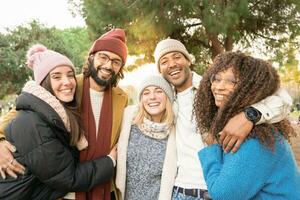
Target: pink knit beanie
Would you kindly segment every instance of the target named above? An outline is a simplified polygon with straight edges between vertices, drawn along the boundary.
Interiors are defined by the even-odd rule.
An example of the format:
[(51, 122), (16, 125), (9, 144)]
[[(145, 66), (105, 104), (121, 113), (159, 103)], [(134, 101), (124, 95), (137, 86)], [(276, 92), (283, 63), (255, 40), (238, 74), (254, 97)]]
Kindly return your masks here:
[(89, 55), (99, 51), (109, 51), (114, 53), (120, 56), (124, 64), (126, 63), (127, 55), (127, 50), (125, 33), (123, 29), (115, 28), (117, 29), (112, 29), (112, 30), (104, 34), (94, 42), (89, 52)]
[(36, 44), (31, 47), (27, 52), (27, 63), (28, 67), (32, 69), (34, 73), (34, 80), (39, 84), (41, 83), (48, 74), (51, 71), (56, 67), (64, 65), (69, 66), (76, 72), (75, 68), (72, 62), (65, 56), (57, 52), (50, 50), (48, 50), (45, 46), (40, 44)]

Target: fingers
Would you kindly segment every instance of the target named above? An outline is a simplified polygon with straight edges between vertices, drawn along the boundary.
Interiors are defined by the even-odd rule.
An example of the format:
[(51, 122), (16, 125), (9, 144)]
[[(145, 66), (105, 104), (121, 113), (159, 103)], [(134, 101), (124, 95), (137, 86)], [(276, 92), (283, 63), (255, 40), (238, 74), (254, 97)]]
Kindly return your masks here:
[(222, 143), (221, 142), (223, 149), (224, 151), (230, 141), (231, 137), (232, 136), (226, 136)]
[(17, 178), (17, 174), (15, 172), (14, 174), (14, 170), (13, 172), (10, 168), (7, 168), (6, 171), (7, 174), (12, 177), (16, 179)]
[[(25, 167), (18, 162), (17, 160), (13, 159), (10, 164), (8, 168), (11, 172), (12, 171), (11, 175), (12, 174), (18, 173), (21, 174), (25, 174)], [(15, 177), (14, 174), (13, 177)]]
[(237, 152), (237, 151), (240, 147), (243, 142), (243, 140), (237, 140), (237, 141), (231, 151), (233, 153)]
[(11, 152), (15, 152), (16, 151), (16, 147), (11, 144), (7, 141), (3, 141), (3, 143), (7, 149)]
[(227, 153), (228, 152), (234, 147), (237, 140), (235, 137), (231, 137), (226, 146), (225, 147), (224, 151)]
[(7, 141), (3, 141), (0, 145), (0, 173), (2, 177), (3, 178), (5, 179), (7, 175), (9, 175), (15, 178), (17, 177), (16, 173), (24, 174), (25, 172), (25, 167), (15, 160), (12, 154), (12, 152), (16, 151), (16, 148)]
[(219, 138), (219, 142), (222, 143), (223, 143), (223, 141), (227, 135), (225, 131), (220, 131), (222, 132), (219, 132), (220, 137)]
[(2, 167), (0, 167), (0, 173), (2, 178), (5, 179), (6, 179), (6, 177), (5, 172), (4, 172)]

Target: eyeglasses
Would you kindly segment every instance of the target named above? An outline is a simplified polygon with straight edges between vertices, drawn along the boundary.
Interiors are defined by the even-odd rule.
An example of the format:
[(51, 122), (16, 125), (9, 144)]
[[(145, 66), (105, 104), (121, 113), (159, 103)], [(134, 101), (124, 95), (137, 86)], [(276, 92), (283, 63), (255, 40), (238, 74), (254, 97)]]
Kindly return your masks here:
[(123, 66), (123, 62), (121, 60), (113, 58), (112, 60), (108, 55), (102, 53), (98, 53), (100, 54), (97, 54), (97, 58), (100, 63), (100, 64), (104, 65), (108, 63), (110, 60), (111, 62), (111, 64), (113, 68), (121, 68)]
[(220, 84), (223, 80), (223, 84), (227, 87), (234, 87), (237, 83), (237, 81), (232, 79), (223, 79), (219, 76), (214, 74), (214, 76), (213, 74), (210, 78), (210, 81), (212, 85)]

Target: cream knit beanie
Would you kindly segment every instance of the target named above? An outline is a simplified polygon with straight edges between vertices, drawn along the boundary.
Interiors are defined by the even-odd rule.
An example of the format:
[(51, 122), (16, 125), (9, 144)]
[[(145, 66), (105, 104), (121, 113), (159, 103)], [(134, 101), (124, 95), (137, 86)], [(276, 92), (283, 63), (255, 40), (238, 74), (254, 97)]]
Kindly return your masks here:
[(154, 52), (155, 64), (157, 65), (158, 69), (159, 73), (160, 72), (159, 63), (160, 58), (164, 55), (171, 52), (179, 52), (183, 54), (191, 63), (192, 61), (192, 59), (189, 53), (186, 48), (180, 41), (173, 39), (163, 39), (165, 40), (161, 40), (157, 45)]
[(141, 83), (138, 90), (138, 97), (140, 101), (141, 95), (142, 93), (145, 88), (149, 86), (156, 86), (160, 88), (165, 92), (171, 103), (173, 103), (174, 99), (174, 92), (170, 84), (160, 75), (149, 75), (151, 76), (147, 76)]

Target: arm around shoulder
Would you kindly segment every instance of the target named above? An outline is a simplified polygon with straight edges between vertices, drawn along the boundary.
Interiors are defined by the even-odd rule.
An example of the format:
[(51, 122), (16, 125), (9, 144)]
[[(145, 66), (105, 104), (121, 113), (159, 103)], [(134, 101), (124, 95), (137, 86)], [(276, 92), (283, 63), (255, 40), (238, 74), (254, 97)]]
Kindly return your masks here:
[(252, 107), (253, 107), (260, 111), (262, 115), (260, 121), (256, 124), (269, 123), (276, 123), (284, 119), (289, 114), (291, 106), (292, 106), (292, 99), (286, 90), (282, 88), (280, 88), (277, 92), (270, 96), (257, 103), (252, 105)]
[(15, 108), (11, 109), (6, 115), (5, 114), (1, 120), (0, 127), (0, 138), (5, 138), (5, 129), (10, 122), (17, 114), (17, 112)]

